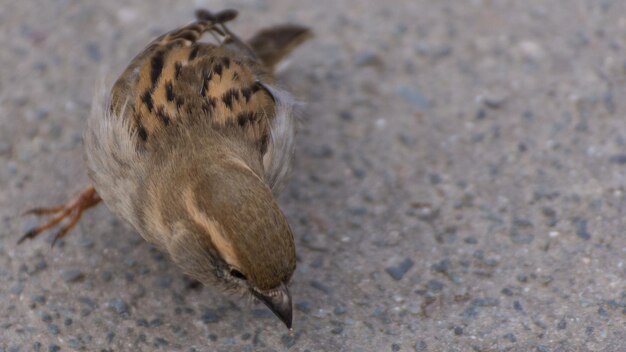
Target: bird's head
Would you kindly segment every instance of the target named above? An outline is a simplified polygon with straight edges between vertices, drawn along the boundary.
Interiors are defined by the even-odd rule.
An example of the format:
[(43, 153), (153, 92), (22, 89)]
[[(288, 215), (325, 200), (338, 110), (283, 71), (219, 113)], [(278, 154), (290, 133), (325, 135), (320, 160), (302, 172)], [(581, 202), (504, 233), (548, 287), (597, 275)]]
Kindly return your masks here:
[(167, 250), (175, 263), (191, 276), (208, 286), (217, 286), (256, 297), (265, 304), (290, 328), (292, 323), (292, 301), (287, 286), (296, 267), (295, 248), (292, 232), (269, 187), (248, 164), (239, 158), (223, 155), (190, 170), (180, 170), (178, 184), (183, 186), (168, 195), (169, 201), (160, 204), (172, 203), (174, 211), (160, 211), (173, 234), (167, 242)]

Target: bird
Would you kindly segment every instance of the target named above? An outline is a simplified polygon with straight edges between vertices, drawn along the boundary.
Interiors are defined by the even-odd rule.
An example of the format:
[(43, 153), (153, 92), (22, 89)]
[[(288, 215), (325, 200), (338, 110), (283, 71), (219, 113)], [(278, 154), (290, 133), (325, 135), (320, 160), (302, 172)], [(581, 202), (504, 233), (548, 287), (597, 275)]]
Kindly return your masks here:
[[(210, 11), (196, 10), (196, 21), (158, 36), (133, 59), (115, 82), (108, 94), (96, 94), (83, 139), (85, 164), (91, 184), (63, 205), (31, 209), (25, 213), (43, 217), (40, 224), (23, 234), (18, 243), (31, 239), (53, 228), (57, 228), (52, 244), (67, 235), (80, 219), (84, 211), (103, 203), (116, 215), (127, 222), (147, 241), (166, 253), (183, 272), (203, 284), (262, 301), (291, 331), (292, 327), (292, 299), (288, 288), (296, 266), (296, 255), (293, 233), (287, 220), (277, 203), (276, 197), (289, 172), (294, 146), (296, 99), (276, 82), (275, 68), (292, 50), (313, 36), (309, 27), (295, 24), (276, 25), (259, 31), (245, 42), (226, 26), (239, 15), (236, 10)], [(213, 41), (199, 41), (205, 33), (213, 35)]]

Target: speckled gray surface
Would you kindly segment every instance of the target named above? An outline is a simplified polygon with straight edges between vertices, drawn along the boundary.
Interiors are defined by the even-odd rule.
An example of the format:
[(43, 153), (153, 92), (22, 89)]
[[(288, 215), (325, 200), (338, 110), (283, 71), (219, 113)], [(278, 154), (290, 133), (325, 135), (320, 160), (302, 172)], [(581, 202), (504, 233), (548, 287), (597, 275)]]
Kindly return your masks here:
[[(625, 224), (626, 122), (626, 2), (617, 0), (491, 1), (243, 1), (3, 1), (0, 10), (0, 324), (0, 351), (607, 351), (626, 351), (626, 247)], [(240, 301), (209, 288), (191, 288), (178, 269), (102, 207), (88, 213), (74, 232), (53, 251), (45, 237), (16, 247), (16, 238), (35, 220), (16, 217), (30, 206), (60, 203), (87, 183), (81, 156), (80, 140), (96, 80), (107, 72), (112, 79), (151, 37), (191, 20), (197, 6), (239, 8), (240, 17), (233, 27), (245, 36), (264, 26), (289, 20), (310, 25), (318, 35), (293, 55), (292, 65), (280, 76), (308, 106), (308, 115), (300, 131), (293, 176), (280, 201), (297, 236), (299, 262), (292, 289), (296, 304), (293, 336), (261, 305)]]

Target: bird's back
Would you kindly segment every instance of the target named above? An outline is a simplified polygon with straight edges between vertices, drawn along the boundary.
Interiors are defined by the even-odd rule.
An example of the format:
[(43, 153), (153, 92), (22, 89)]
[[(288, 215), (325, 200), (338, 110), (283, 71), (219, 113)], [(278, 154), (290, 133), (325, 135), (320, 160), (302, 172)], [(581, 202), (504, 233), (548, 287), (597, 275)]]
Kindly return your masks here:
[(133, 60), (115, 84), (111, 93), (111, 106), (115, 115), (127, 120), (130, 130), (134, 131), (135, 142), (139, 148), (160, 142), (160, 135), (171, 134), (171, 130), (177, 131), (202, 127), (235, 134), (258, 149), (261, 155), (266, 152), (271, 121), (275, 117), (274, 98), (261, 82), (273, 83), (271, 72), (259, 61), (251, 50), (238, 40), (227, 44), (217, 45), (196, 41), (210, 23), (198, 22), (158, 38)]

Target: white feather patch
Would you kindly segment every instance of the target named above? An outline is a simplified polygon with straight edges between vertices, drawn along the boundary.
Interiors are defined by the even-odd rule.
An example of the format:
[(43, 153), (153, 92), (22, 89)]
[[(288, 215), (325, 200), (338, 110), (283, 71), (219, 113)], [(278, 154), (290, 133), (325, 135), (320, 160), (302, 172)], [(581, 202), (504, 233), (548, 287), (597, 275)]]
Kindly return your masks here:
[(270, 127), (270, 139), (267, 151), (263, 158), (263, 162), (266, 181), (276, 195), (279, 191), (290, 171), (291, 163), (295, 148), (295, 121), (294, 114), (300, 104), (287, 92), (271, 86), (264, 85), (274, 97), (275, 103), (275, 116)]

